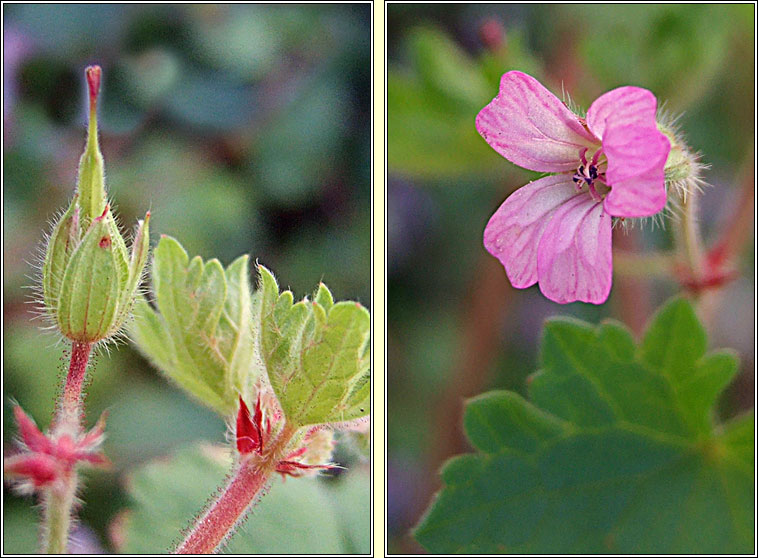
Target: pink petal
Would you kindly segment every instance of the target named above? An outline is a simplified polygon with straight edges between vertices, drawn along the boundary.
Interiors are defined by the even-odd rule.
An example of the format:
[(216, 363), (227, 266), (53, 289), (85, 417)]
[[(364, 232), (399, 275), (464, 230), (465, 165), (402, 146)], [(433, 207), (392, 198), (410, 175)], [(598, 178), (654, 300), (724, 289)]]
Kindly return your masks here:
[(639, 175), (618, 182), (614, 182), (611, 190), (606, 196), (604, 202), (605, 211), (613, 216), (626, 217), (643, 217), (656, 214), (664, 208), (667, 198), (663, 165), (651, 168)]
[(596, 146), (599, 142), (582, 125), (579, 119), (562, 102), (531, 76), (517, 71), (511, 71), (502, 76), (499, 94), (476, 117), (476, 127), (483, 138), (500, 154), (515, 164), (534, 171), (551, 172), (573, 171), (578, 167), (579, 151), (584, 147)]
[(655, 122), (657, 106), (657, 100), (651, 91), (639, 87), (625, 86), (610, 91), (602, 95), (595, 100), (587, 111), (586, 120), (588, 126), (592, 133), (599, 138), (603, 140), (606, 129), (609, 125), (609, 119), (616, 127), (633, 126), (656, 126)]
[(657, 100), (650, 91), (635, 87), (621, 87), (604, 94), (593, 103), (587, 114), (587, 124), (596, 135), (602, 138), (603, 149), (608, 161), (606, 180), (611, 189), (606, 198), (605, 208), (612, 216), (643, 217), (658, 213), (666, 204), (666, 194), (664, 168), (670, 149), (670, 143), (666, 136), (658, 130), (656, 119)]
[(571, 179), (566, 175), (553, 175), (536, 180), (522, 187), (509, 196), (491, 217), (484, 231), (484, 245), (488, 252), (497, 258), (504, 266), (509, 279), (515, 288), (526, 288), (537, 282), (537, 250), (544, 230), (557, 208), (573, 197), (577, 196), (590, 197), (585, 193), (578, 193)]
[(603, 209), (603, 204), (594, 200), (586, 193), (569, 200), (556, 211), (543, 233), (538, 250), (538, 272), (540, 289), (547, 298), (559, 303), (580, 301), (598, 304), (604, 303), (610, 292), (612, 277), (611, 218)]
[(614, 125), (606, 129), (603, 146), (608, 162), (606, 173), (607, 182), (611, 189), (606, 198), (606, 209), (611, 215), (629, 217), (642, 217), (652, 215), (662, 210), (666, 203), (665, 173), (664, 168), (670, 149), (669, 139), (655, 128), (636, 126), (618, 127)]

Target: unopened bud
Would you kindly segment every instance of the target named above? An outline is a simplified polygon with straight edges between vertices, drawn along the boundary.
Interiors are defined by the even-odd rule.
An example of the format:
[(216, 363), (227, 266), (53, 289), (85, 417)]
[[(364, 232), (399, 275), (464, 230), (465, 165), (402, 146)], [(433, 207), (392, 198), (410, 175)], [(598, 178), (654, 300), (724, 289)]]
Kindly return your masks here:
[(114, 335), (123, 325), (131, 310), (147, 259), (149, 248), (148, 215), (138, 224), (131, 256), (108, 205), (104, 183), (103, 159), (98, 146), (96, 112), (102, 71), (98, 65), (86, 69), (90, 106), (90, 114), (88, 140), (80, 162), (77, 192), (70, 206), (54, 227), (46, 252), (42, 278), (45, 307), (63, 335), (75, 341), (93, 343)]
[(93, 343), (101, 340), (115, 333), (114, 328), (118, 314), (122, 280), (122, 267), (119, 261), (120, 256), (115, 244), (112, 230), (107, 220), (111, 210), (106, 206), (105, 212), (93, 221), (68, 263), (61, 286), (56, 315), (58, 328), (67, 338), (80, 342)]

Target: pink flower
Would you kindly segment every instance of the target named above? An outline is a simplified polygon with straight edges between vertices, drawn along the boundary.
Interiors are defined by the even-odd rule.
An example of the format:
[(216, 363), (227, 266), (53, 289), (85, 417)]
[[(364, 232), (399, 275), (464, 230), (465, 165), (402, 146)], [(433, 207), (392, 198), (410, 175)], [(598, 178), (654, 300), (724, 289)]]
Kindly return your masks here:
[(499, 94), (476, 117), (477, 130), (496, 151), (512, 162), (530, 170), (555, 173), (527, 184), (508, 197), (489, 220), (484, 232), (484, 246), (502, 262), (513, 287), (526, 288), (538, 282), (543, 295), (556, 302), (566, 303), (578, 300), (598, 304), (605, 302), (610, 292), (612, 275), (611, 217), (645, 217), (659, 212), (666, 203), (664, 168), (670, 149), (669, 141), (656, 125), (657, 100), (650, 91), (636, 87), (620, 87), (602, 95), (592, 103), (585, 118), (578, 117), (533, 77), (516, 70), (502, 75)]

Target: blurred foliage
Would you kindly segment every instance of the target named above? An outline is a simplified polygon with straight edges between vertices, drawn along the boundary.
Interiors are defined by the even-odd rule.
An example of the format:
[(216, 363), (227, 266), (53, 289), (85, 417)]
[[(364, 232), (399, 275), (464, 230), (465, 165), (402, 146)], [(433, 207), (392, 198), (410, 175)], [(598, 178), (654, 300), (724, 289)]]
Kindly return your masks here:
[[(482, 233), (488, 219), (509, 193), (539, 175), (519, 169), (495, 153), (475, 131), (475, 116), (497, 93), (501, 74), (516, 69), (535, 76), (559, 97), (585, 110), (601, 93), (623, 84), (651, 88), (667, 112), (681, 116), (677, 122), (692, 148), (710, 165), (704, 177), (709, 184), (702, 197), (700, 221), (709, 241), (730, 217), (744, 181), (752, 179), (755, 112), (753, 5), (666, 5), (389, 4), (388, 9), (388, 371), (388, 519), (390, 552), (421, 552), (408, 536), (439, 482), (433, 468), (439, 466), (441, 442), (456, 436), (455, 411), (448, 408), (450, 420), (441, 420), (439, 406), (456, 386), (470, 383), (462, 358), (478, 339), (491, 333), (477, 330), (483, 307), (498, 313), (490, 354), (479, 355), (481, 390), (500, 388), (526, 393), (525, 379), (537, 362), (537, 347), (544, 320), (554, 314), (574, 316), (595, 323), (610, 316), (627, 322), (617, 287), (606, 305), (557, 305), (547, 300), (535, 288), (510, 292), (504, 271), (499, 268), (503, 289), (491, 294), (491, 258), (482, 247)], [(753, 244), (744, 250), (740, 269), (746, 276), (723, 289), (724, 312), (717, 311), (711, 334), (713, 342), (738, 349), (743, 370), (718, 406), (727, 417), (753, 405), (754, 325)], [(643, 226), (633, 231), (637, 251), (671, 247), (670, 228)], [(640, 307), (653, 308), (677, 290), (672, 282), (654, 282)]]
[[(44, 427), (48, 426), (56, 390), (67, 363), (55, 336), (43, 336), (31, 319), (29, 300), (35, 259), (48, 220), (67, 203), (74, 191), (77, 163), (85, 141), (85, 66), (94, 62), (104, 67), (103, 102), (99, 116), (108, 190), (126, 228), (150, 209), (153, 245), (162, 233), (174, 235), (194, 254), (219, 258), (225, 265), (244, 252), (266, 264), (300, 298), (323, 279), (338, 299), (354, 299), (370, 307), (370, 5), (226, 5), (16, 4), (4, 6), (4, 333), (4, 447), (10, 451), (14, 433), (9, 402), (16, 399)], [(107, 525), (128, 501), (117, 480), (141, 462), (169, 452), (178, 445), (200, 439), (220, 441), (225, 424), (167, 383), (126, 344), (98, 356), (87, 400), (90, 423), (105, 409), (110, 410), (106, 451), (117, 467), (114, 472), (88, 474), (80, 517), (102, 547), (108, 550)], [(16, 526), (29, 512), (30, 502), (6, 493), (5, 520)]]

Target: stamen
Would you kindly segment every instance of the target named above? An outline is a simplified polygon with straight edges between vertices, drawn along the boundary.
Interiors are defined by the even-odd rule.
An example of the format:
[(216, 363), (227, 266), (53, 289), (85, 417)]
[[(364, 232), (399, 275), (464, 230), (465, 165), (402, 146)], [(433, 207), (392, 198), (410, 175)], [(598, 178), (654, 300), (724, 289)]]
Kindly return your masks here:
[(603, 152), (603, 151), (602, 147), (597, 150), (593, 156), (591, 163), (592, 166), (597, 166), (598, 161), (600, 156)]
[[(584, 166), (587, 166), (586, 152), (588, 151), (588, 147), (584, 147), (580, 152), (580, 158)], [(580, 172), (583, 172), (583, 169), (581, 169)]]

